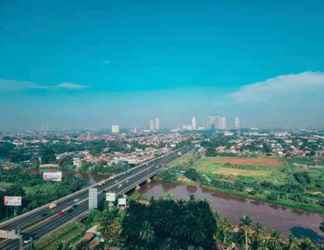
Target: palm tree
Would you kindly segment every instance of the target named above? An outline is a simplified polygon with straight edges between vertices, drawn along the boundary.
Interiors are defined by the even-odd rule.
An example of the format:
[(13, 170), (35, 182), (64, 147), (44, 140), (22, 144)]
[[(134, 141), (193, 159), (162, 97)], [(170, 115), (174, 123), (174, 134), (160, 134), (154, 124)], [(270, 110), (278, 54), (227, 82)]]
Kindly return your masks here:
[(67, 244), (63, 241), (61, 241), (56, 248), (56, 250), (71, 250), (72, 248)]
[(147, 221), (146, 220), (143, 224), (141, 231), (139, 233), (139, 237), (143, 242), (145, 245), (149, 245), (154, 241), (155, 235), (154, 230), (150, 223)]
[(292, 235), (290, 235), (289, 238), (288, 247), (287, 245), (287, 250), (298, 250), (299, 248), (297, 239)]
[(269, 250), (279, 250), (283, 249), (282, 246), (280, 239), (280, 235), (277, 231), (273, 231), (270, 237), (267, 241), (266, 244)]
[(262, 243), (261, 234), (263, 230), (262, 225), (260, 223), (256, 223), (254, 230), (254, 232), (253, 236), (254, 236), (251, 243), (251, 249), (254, 250), (259, 250), (261, 247)]
[(251, 224), (252, 226), (252, 221), (250, 217), (248, 216), (243, 216), (240, 221), (240, 225), (244, 232), (245, 240), (244, 239), (245, 245), (245, 250), (249, 250), (249, 246), (248, 241), (249, 241), (248, 237), (248, 233), (250, 229)]

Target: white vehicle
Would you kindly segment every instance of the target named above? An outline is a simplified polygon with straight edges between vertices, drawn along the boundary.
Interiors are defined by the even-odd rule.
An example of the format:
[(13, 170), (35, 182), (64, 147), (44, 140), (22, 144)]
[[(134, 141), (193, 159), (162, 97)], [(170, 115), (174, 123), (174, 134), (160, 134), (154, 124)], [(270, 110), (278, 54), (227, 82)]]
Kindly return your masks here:
[(77, 198), (72, 201), (75, 203), (76, 203), (80, 201), (81, 200)]
[(50, 203), (48, 207), (49, 209), (53, 209), (57, 207), (57, 204), (53, 202), (54, 203)]

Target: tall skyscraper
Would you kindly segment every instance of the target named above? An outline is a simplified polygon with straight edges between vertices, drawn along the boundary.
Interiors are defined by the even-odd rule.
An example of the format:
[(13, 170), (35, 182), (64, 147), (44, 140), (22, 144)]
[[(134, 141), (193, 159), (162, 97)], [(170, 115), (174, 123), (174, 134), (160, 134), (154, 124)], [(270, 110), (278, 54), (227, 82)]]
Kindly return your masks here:
[(235, 117), (234, 122), (234, 128), (237, 130), (241, 129), (240, 128), (240, 121), (239, 117)]
[(197, 123), (196, 118), (194, 115), (192, 118), (192, 129), (195, 130), (197, 129)]
[(225, 117), (220, 117), (219, 122), (219, 129), (221, 129), (225, 130), (227, 127), (226, 121), (226, 117), (224, 116)]
[(154, 120), (150, 120), (149, 123), (149, 128), (152, 132), (153, 131), (155, 127), (154, 124)]
[(160, 130), (160, 121), (158, 117), (156, 117), (155, 120), (155, 130)]

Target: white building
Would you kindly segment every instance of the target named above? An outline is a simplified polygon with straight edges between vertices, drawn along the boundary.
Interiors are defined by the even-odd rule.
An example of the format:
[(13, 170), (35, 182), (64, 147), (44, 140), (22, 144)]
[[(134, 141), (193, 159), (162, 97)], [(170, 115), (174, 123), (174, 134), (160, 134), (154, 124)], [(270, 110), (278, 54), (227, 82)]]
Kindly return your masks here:
[(219, 129), (221, 129), (225, 130), (227, 128), (226, 117), (221, 117), (220, 120)]
[(212, 128), (223, 129), (223, 130), (227, 128), (226, 119), (226, 117), (224, 116), (209, 116), (208, 119), (207, 123), (207, 127)]
[(241, 129), (240, 128), (240, 121), (239, 117), (235, 117), (234, 122), (234, 128), (237, 130)]
[(194, 115), (192, 118), (192, 129), (195, 130), (197, 129), (197, 123), (196, 118)]
[(155, 128), (156, 130), (160, 130), (160, 121), (158, 117), (156, 117), (155, 120)]
[(149, 129), (150, 131), (154, 131), (155, 126), (154, 121), (155, 120), (150, 120), (149, 125)]

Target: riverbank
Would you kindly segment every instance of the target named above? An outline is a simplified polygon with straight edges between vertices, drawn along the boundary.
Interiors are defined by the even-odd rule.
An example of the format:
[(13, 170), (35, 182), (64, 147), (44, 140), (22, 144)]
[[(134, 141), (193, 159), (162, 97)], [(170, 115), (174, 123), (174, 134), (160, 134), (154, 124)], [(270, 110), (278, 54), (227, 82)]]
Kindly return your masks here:
[(207, 190), (220, 193), (225, 194), (234, 198), (246, 199), (251, 200), (255, 202), (260, 202), (265, 203), (272, 206), (272, 205), (283, 208), (287, 208), (292, 209), (298, 213), (305, 213), (303, 212), (324, 215), (324, 209), (320, 207), (302, 204), (295, 203), (295, 204), (288, 201), (275, 201), (260, 197), (253, 196), (243, 192), (239, 192), (234, 190), (223, 189), (202, 184), (192, 181), (186, 181), (183, 179), (177, 180), (172, 182), (163, 180), (161, 177), (156, 177), (156, 180), (161, 182), (164, 181), (167, 183), (180, 185), (184, 185), (197, 187), (199, 186), (204, 189)]
[(324, 215), (324, 197), (321, 191), (322, 186), (324, 182), (323, 178), (324, 168), (303, 168), (289, 164), (287, 161), (264, 157), (260, 158), (218, 157), (202, 157), (196, 154), (188, 154), (176, 160), (170, 164), (168, 169), (160, 174), (159, 178), (165, 182), (192, 185), (199, 185), (207, 189), (228, 194), (245, 199), (251, 199), (257, 202), (263, 202), (272, 205), (304, 211), (311, 213), (316, 213)]
[(324, 220), (324, 216), (318, 214), (306, 213), (302, 211), (289, 209), (278, 206), (269, 205), (265, 203), (239, 197), (199, 186), (170, 183), (166, 183), (155, 180), (152, 183), (144, 185), (139, 191), (141, 195), (140, 197), (137, 193), (136, 200), (141, 200), (140, 198), (145, 197), (148, 201), (152, 196), (156, 199), (164, 197), (169, 197), (173, 199), (181, 199), (185, 200), (193, 196), (198, 200), (207, 200), (213, 210), (219, 214), (223, 218), (228, 218), (234, 225), (240, 223), (240, 219), (244, 216), (250, 216), (254, 222), (262, 224), (268, 231), (275, 230), (282, 233), (282, 235), (287, 239), (290, 234), (307, 236), (313, 239), (318, 239), (324, 236), (319, 229), (319, 223)]

